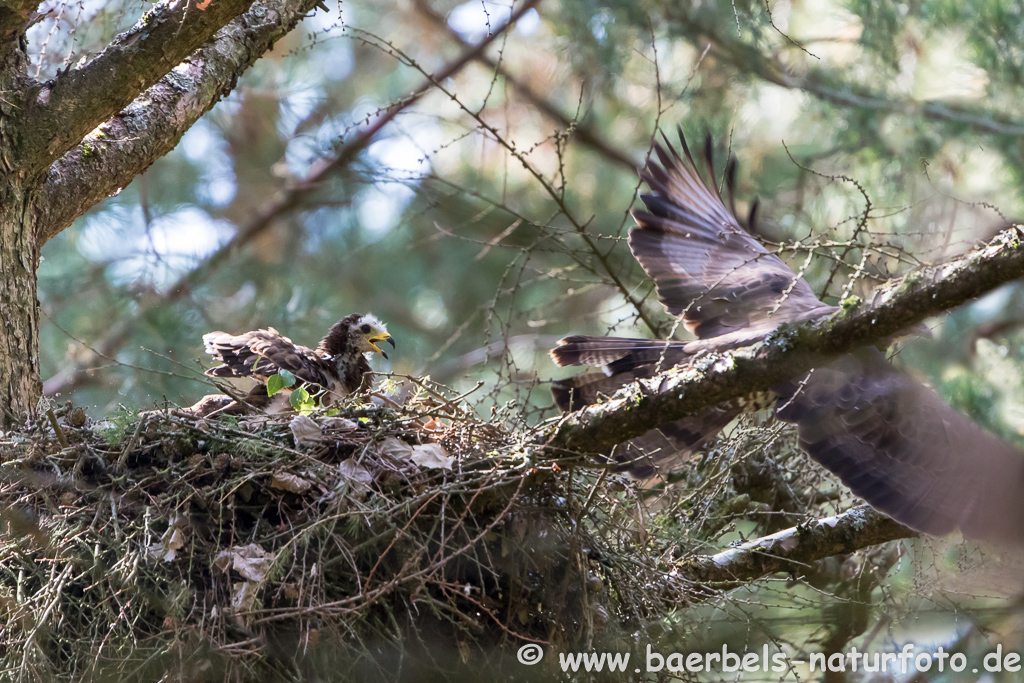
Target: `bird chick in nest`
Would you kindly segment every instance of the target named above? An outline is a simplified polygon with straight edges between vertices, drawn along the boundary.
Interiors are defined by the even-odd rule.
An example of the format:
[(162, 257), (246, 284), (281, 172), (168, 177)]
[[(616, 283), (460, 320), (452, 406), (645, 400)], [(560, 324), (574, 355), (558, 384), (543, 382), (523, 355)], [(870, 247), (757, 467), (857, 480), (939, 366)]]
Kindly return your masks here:
[(389, 358), (378, 344), (386, 342), (394, 348), (396, 344), (383, 323), (374, 314), (349, 314), (335, 323), (314, 349), (296, 344), (272, 327), (235, 335), (219, 331), (207, 333), (203, 337), (206, 352), (222, 364), (206, 370), (205, 374), (212, 377), (252, 377), (260, 381), (240, 403), (228, 397), (207, 396), (186, 411), (201, 416), (222, 412), (235, 413), (244, 412), (245, 404), (272, 414), (291, 410), (288, 389), (269, 397), (265, 384), (270, 377), (285, 369), (297, 378), (295, 389), (302, 385), (310, 394), (319, 395), (323, 404), (333, 403), (369, 384), (369, 354), (376, 353)]

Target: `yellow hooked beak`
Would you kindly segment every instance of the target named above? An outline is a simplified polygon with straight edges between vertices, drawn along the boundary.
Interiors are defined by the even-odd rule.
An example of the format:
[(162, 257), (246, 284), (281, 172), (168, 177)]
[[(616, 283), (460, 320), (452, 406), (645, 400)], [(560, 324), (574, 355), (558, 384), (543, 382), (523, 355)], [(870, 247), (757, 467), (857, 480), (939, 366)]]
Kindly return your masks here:
[(382, 355), (386, 359), (390, 358), (385, 352), (377, 346), (376, 342), (387, 342), (394, 348), (396, 348), (396, 344), (391, 336), (387, 334), (383, 334), (368, 338), (367, 341), (374, 350)]

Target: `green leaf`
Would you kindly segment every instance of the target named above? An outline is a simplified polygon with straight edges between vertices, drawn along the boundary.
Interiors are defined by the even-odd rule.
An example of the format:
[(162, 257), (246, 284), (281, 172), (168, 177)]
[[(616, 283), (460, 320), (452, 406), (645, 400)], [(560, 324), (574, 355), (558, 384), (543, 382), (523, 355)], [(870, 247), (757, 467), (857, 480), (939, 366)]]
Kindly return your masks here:
[(295, 410), (300, 411), (304, 405), (309, 401), (310, 397), (308, 392), (304, 387), (299, 387), (291, 392), (289, 399), (290, 404)]
[(269, 377), (267, 383), (267, 388), (268, 396), (273, 396), (283, 389), (294, 385), (296, 381), (294, 374), (286, 370), (282, 369), (276, 374)]

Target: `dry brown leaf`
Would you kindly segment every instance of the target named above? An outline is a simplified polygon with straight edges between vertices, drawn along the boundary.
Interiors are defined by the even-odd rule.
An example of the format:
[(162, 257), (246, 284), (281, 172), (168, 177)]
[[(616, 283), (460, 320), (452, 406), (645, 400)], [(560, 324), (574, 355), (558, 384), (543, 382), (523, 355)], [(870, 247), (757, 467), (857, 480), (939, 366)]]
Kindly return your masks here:
[(334, 417), (326, 417), (321, 420), (320, 424), (323, 429), (330, 429), (344, 431), (350, 431), (358, 429), (358, 423), (354, 420), (346, 418)]
[(271, 565), (272, 556), (261, 548), (258, 544), (251, 544), (244, 546), (237, 546), (220, 551), (214, 561), (215, 566), (225, 572), (230, 568), (236, 571), (249, 581), (259, 583), (263, 581), (269, 572)]
[(372, 481), (372, 474), (365, 468), (350, 459), (339, 464), (338, 469), (343, 480), (348, 482), (357, 490), (369, 490), (369, 485)]
[(275, 472), (270, 483), (271, 488), (283, 490), (298, 494), (302, 494), (308, 491), (313, 486), (313, 482), (293, 474), (285, 472)]
[(401, 440), (395, 437), (388, 437), (381, 443), (380, 450), (381, 454), (399, 461), (406, 462), (411, 460), (413, 453), (413, 447)]
[(429, 469), (441, 469), (452, 470), (452, 465), (454, 457), (448, 456), (446, 451), (440, 444), (434, 443), (419, 445), (412, 448), (413, 453), (411, 457), (412, 461), (421, 467)]
[(292, 419), (289, 425), (296, 445), (301, 446), (313, 445), (318, 442), (322, 435), (322, 431), (319, 425), (307, 416), (299, 415)]
[(184, 529), (188, 524), (184, 517), (178, 517), (172, 521), (171, 525), (164, 533), (158, 543), (151, 545), (148, 549), (149, 554), (152, 558), (166, 562), (174, 561), (176, 555), (176, 551), (181, 549), (185, 545), (187, 538)]

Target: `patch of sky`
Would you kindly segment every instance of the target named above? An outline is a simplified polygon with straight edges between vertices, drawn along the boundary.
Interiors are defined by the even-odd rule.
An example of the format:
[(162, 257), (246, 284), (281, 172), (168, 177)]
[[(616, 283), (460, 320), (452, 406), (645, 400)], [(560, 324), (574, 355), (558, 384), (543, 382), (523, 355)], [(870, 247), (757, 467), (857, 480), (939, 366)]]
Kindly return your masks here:
[(126, 284), (140, 281), (147, 282), (158, 288), (171, 284), (184, 272), (193, 267), (225, 243), (233, 235), (233, 229), (228, 222), (214, 220), (202, 209), (188, 204), (169, 213), (155, 217), (148, 226), (144, 224), (139, 211), (109, 210), (88, 217), (77, 243), (80, 252), (90, 260), (109, 263), (108, 275), (115, 283)]
[(591, 17), (589, 24), (590, 29), (592, 34), (598, 42), (603, 42), (607, 35), (607, 25), (613, 21), (611, 13), (606, 10), (601, 10)]
[(279, 105), (280, 117), (277, 125), (279, 133), (284, 137), (290, 137), (294, 135), (301, 124), (308, 119), (326, 98), (326, 93), (324, 89), (316, 86), (310, 81), (301, 81), (287, 87), (287, 93), (281, 97)]
[[(92, 34), (100, 33), (98, 26), (104, 27), (106, 33), (113, 35), (129, 28), (141, 15), (137, 3), (113, 3), (108, 0), (79, 0), (74, 2), (46, 3), (52, 6), (35, 15), (37, 19), (26, 32), (26, 40), (32, 62), (31, 75), (38, 80), (45, 81), (55, 76), (65, 63), (73, 63), (93, 55), (80, 52), (82, 42), (89, 45)], [(103, 11), (103, 17), (98, 16)]]
[(414, 197), (420, 181), (430, 170), (429, 151), (436, 148), (442, 138), (441, 130), (434, 122), (426, 118), (410, 116), (401, 121), (401, 132), (392, 137), (382, 139), (372, 144), (367, 150), (367, 160), (374, 177), (374, 185), (359, 193), (355, 201), (360, 222), (372, 242), (380, 239), (394, 228), (405, 209)]
[(312, 210), (305, 219), (306, 241), (304, 247), (311, 253), (319, 253), (325, 250), (328, 244), (348, 230), (352, 221), (352, 209), (347, 206), (323, 206)]
[[(477, 42), (506, 22), (511, 14), (512, 6), (508, 4), (492, 2), (485, 0), (471, 0), (452, 10), (448, 16), (448, 25), (466, 41)], [(531, 9), (519, 19), (513, 31), (524, 36), (534, 35), (540, 25), (540, 14), (535, 10)]]
[(352, 129), (350, 116), (346, 113), (330, 116), (325, 118), (316, 129), (314, 135), (318, 146), (322, 149), (328, 149), (335, 145), (347, 135)]
[(432, 289), (422, 289), (415, 296), (414, 303), (411, 310), (415, 312), (416, 317), (423, 326), (429, 329), (437, 329), (448, 321), (448, 313), (442, 297), (438, 292)]
[(390, 183), (370, 186), (357, 194), (354, 200), (360, 224), (367, 233), (367, 241), (372, 242), (378, 241), (388, 234), (397, 224), (405, 208), (415, 195), (414, 191), (402, 185)]
[(988, 320), (994, 318), (1008, 307), (1013, 297), (1016, 286), (1011, 286), (1007, 285), (996, 289), (984, 295), (971, 304), (971, 309), (974, 316), (980, 320)]
[(284, 158), (288, 173), (293, 176), (301, 178), (307, 175), (310, 165), (324, 156), (325, 151), (314, 138), (306, 136), (299, 136), (289, 140), (285, 151)]
[(186, 133), (180, 144), (180, 148), (187, 159), (201, 169), (200, 180), (195, 189), (196, 195), (200, 201), (215, 207), (222, 207), (231, 202), (235, 195), (237, 188), (233, 169), (229, 161), (230, 157), (226, 144), (223, 139), (206, 120), (201, 119)]
[(349, 113), (329, 118), (320, 125), (315, 135), (293, 137), (288, 143), (285, 153), (285, 160), (289, 174), (299, 177), (305, 176), (310, 165), (327, 154), (334, 148), (343, 145), (354, 137), (359, 129), (374, 121), (381, 108), (380, 102), (374, 97), (361, 97), (354, 102), (352, 109)]
[(325, 4), (328, 8), (326, 12), (319, 8), (315, 10), (305, 18), (302, 28), (318, 34), (333, 33), (343, 27), (346, 21), (350, 21), (351, 17), (345, 17), (346, 6), (342, 0), (328, 0)]
[(333, 43), (317, 45), (316, 63), (320, 66), (321, 73), (326, 80), (334, 82), (344, 81), (351, 73), (354, 66), (354, 57), (351, 44), (346, 42), (331, 42)]

